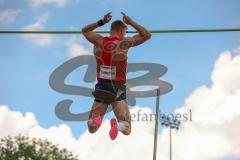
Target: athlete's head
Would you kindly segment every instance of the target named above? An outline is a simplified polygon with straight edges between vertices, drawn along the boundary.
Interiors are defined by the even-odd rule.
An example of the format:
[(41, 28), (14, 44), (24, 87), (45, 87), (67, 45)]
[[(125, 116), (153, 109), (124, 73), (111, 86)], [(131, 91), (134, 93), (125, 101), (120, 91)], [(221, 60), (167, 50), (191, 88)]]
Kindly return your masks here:
[(111, 27), (111, 34), (116, 34), (121, 38), (123, 38), (125, 35), (127, 30), (127, 26), (123, 21), (119, 20), (114, 20), (116, 21), (112, 22)]

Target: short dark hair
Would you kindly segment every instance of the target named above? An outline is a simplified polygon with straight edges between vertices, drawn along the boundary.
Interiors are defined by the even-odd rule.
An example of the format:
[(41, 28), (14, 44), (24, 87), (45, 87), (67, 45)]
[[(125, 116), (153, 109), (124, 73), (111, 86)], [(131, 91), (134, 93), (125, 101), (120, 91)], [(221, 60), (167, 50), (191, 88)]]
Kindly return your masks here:
[(112, 22), (111, 27), (111, 31), (118, 31), (122, 28), (126, 28), (127, 27), (123, 21), (119, 20), (116, 20)]

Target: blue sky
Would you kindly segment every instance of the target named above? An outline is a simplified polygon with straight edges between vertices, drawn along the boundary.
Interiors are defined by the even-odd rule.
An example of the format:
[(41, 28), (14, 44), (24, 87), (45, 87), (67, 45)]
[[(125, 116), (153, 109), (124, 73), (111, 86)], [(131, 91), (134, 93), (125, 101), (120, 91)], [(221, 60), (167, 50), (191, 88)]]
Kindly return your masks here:
[[(61, 7), (54, 3), (32, 6), (30, 0), (25, 0), (19, 1), (9, 0), (0, 5), (0, 13), (8, 9), (17, 12), (11, 16), (15, 17), (10, 23), (0, 19), (0, 30), (21, 30), (32, 24), (36, 24), (38, 20), (42, 22), (39, 29), (46, 30), (79, 30), (85, 25), (96, 21), (103, 17), (104, 14), (111, 11), (114, 19), (121, 19), (121, 10), (128, 15), (134, 20), (148, 29), (184, 29), (229, 28), (240, 28), (240, 12), (239, 8), (240, 4), (240, 0), (184, 0), (180, 1), (176, 0), (168, 1), (156, 0), (150, 1), (124, 0), (93, 0), (89, 1), (85, 0), (70, 0)], [(73, 99), (74, 103), (72, 107), (73, 112), (89, 111), (92, 102), (92, 98), (63, 95), (52, 90), (48, 84), (49, 77), (53, 70), (71, 58), (69, 50), (74, 35), (53, 35), (51, 44), (39, 45), (28, 37), (24, 37), (19, 35), (0, 35), (0, 71), (1, 75), (0, 80), (0, 104), (8, 105), (11, 109), (22, 112), (33, 112), (36, 116), (41, 126), (46, 127), (63, 123), (68, 124), (76, 137), (83, 133), (86, 128), (85, 122), (64, 122), (58, 119), (54, 113), (54, 107), (61, 100), (68, 98)], [(165, 65), (169, 70), (161, 79), (170, 82), (174, 87), (173, 91), (168, 94), (161, 97), (161, 108), (163, 112), (171, 113), (178, 107), (184, 104), (186, 97), (197, 87), (204, 84), (210, 86), (212, 82), (210, 78), (214, 63), (221, 53), (227, 50), (231, 51), (233, 55), (237, 54), (234, 50), (240, 46), (240, 32), (229, 32), (227, 33), (189, 33), (167, 34), (153, 34), (152, 38), (143, 45), (133, 48), (129, 52), (128, 62), (132, 63), (151, 62)], [(83, 82), (83, 75), (86, 68), (82, 67), (77, 70), (70, 76), (68, 80), (76, 85)], [(155, 103), (155, 98), (139, 98), (136, 105), (151, 107), (154, 111)], [(80, 43), (87, 48), (92, 47), (80, 34), (74, 37), (75, 42)], [(109, 30), (109, 25), (99, 28), (99, 30)], [(93, 87), (94, 83), (88, 84), (84, 83), (85, 86)], [(42, 15), (44, 20), (39, 20)], [(113, 114), (108, 114), (108, 118)]]

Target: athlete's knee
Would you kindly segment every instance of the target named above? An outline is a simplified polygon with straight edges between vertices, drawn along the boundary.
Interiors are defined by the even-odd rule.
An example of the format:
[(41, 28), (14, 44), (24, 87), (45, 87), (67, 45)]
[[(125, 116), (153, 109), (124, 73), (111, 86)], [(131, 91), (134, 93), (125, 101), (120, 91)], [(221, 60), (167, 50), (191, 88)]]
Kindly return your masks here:
[(122, 131), (123, 134), (127, 136), (131, 134), (131, 128), (127, 128), (126, 130)]
[(89, 121), (88, 124), (88, 129), (89, 133), (95, 133), (98, 129), (100, 127), (93, 126), (89, 124)]
[(125, 127), (123, 131), (121, 132), (125, 135), (130, 135), (131, 133), (131, 123), (130, 123), (126, 121), (125, 122)]
[(89, 126), (88, 129), (89, 133), (93, 133), (92, 134), (96, 132), (98, 129), (99, 128)]

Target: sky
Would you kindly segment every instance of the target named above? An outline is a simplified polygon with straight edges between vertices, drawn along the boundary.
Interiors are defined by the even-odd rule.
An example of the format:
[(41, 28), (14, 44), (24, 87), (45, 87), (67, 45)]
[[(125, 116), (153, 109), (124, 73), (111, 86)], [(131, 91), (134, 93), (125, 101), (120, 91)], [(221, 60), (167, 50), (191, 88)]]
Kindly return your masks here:
[[(173, 90), (167, 94), (160, 96), (161, 113), (187, 113), (192, 110), (193, 120), (182, 123), (179, 132), (173, 131), (173, 156), (180, 160), (213, 160), (217, 159), (228, 160), (240, 160), (240, 131), (239, 127), (240, 119), (239, 99), (240, 95), (240, 32), (223, 32), (219, 33), (175, 33), (153, 34), (151, 39), (142, 45), (130, 49), (128, 56), (128, 63), (154, 63), (166, 66), (168, 70), (160, 79), (173, 84)], [(57, 103), (65, 99), (70, 99), (74, 101), (71, 107), (72, 113), (80, 113), (90, 110), (93, 101), (90, 97), (62, 94), (52, 89), (49, 85), (49, 78), (53, 71), (68, 60), (81, 55), (92, 55), (92, 45), (81, 35), (12, 35), (0, 34), (0, 136), (13, 135), (20, 133), (28, 134), (33, 137), (47, 138), (63, 147), (67, 147), (82, 159), (94, 160), (99, 157), (110, 159), (116, 156), (123, 159), (149, 159), (152, 155), (154, 122), (133, 122), (132, 134), (126, 137), (120, 134), (115, 143), (108, 139), (109, 119), (115, 115), (108, 113), (105, 117), (101, 129), (95, 134), (91, 135), (87, 130), (86, 122), (73, 121), (67, 122), (60, 119), (56, 116), (54, 111)], [(14, 0), (0, 0), (0, 30), (80, 30), (85, 25), (98, 21), (108, 12), (112, 12), (113, 20), (122, 18), (121, 13), (122, 11), (128, 15), (135, 21), (149, 30), (193, 29), (240, 28), (240, 0), (185, 0), (179, 1), (175, 0), (169, 1), (155, 0), (151, 1), (121, 0), (27, 0), (18, 1)], [(154, 113), (155, 109), (156, 97), (137, 98), (135, 106), (129, 106), (131, 114), (144, 113)], [(158, 159), (169, 159), (168, 150), (169, 140), (168, 129), (159, 125), (160, 129), (158, 135)], [(87, 67), (81, 66), (75, 70), (67, 77), (66, 82), (73, 85), (94, 88), (95, 82), (88, 83), (83, 80)], [(142, 75), (142, 71), (127, 74), (128, 79)], [(136, 90), (149, 90), (152, 86), (138, 86)], [(96, 30), (109, 30), (110, 24), (106, 24)], [(138, 147), (132, 145), (138, 143)], [(129, 30), (134, 30), (129, 26)]]

